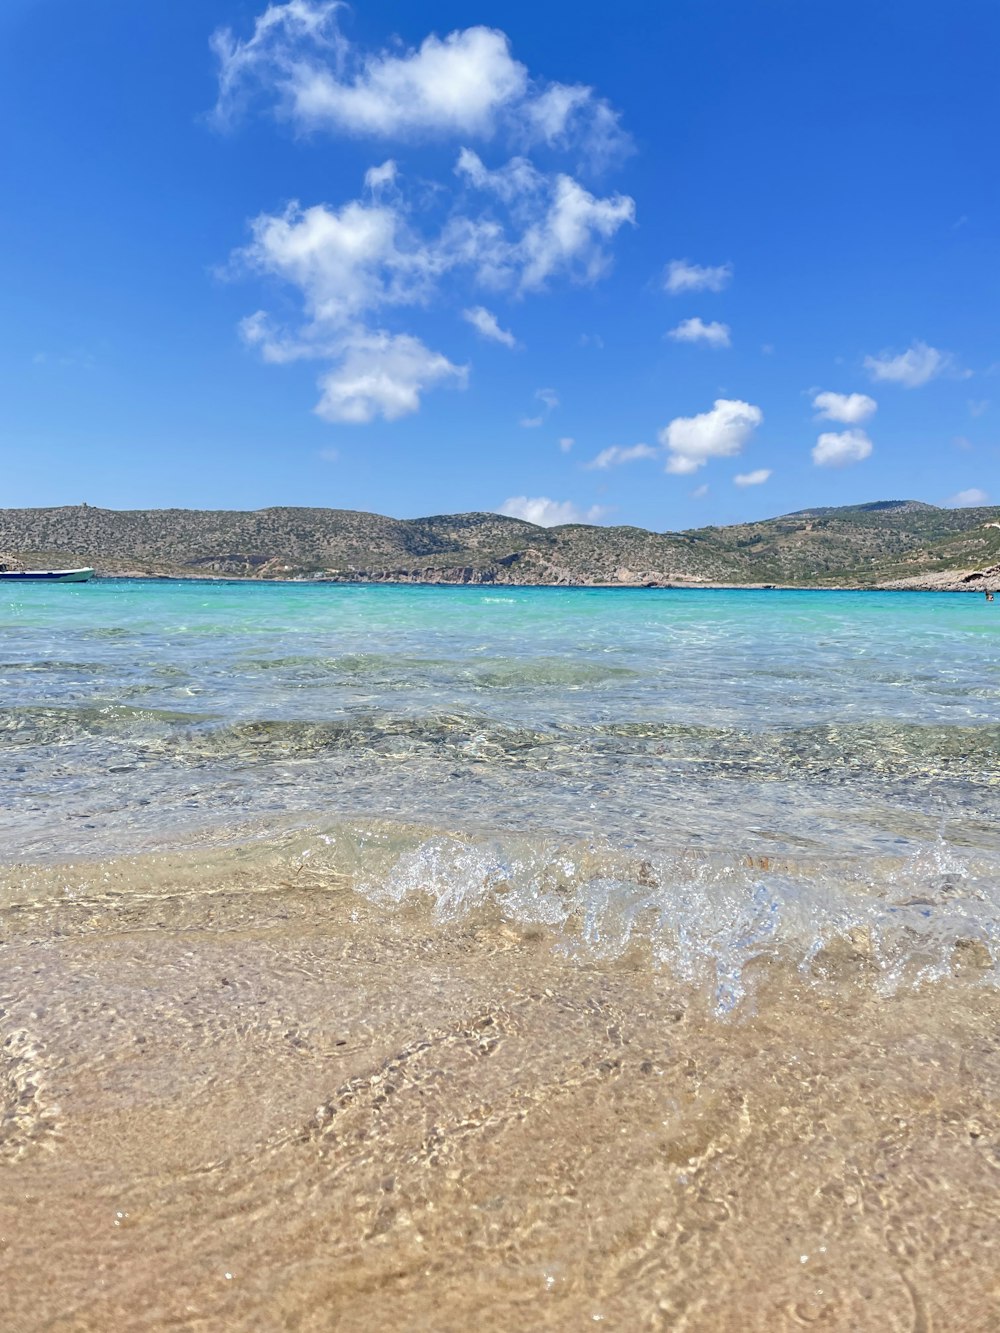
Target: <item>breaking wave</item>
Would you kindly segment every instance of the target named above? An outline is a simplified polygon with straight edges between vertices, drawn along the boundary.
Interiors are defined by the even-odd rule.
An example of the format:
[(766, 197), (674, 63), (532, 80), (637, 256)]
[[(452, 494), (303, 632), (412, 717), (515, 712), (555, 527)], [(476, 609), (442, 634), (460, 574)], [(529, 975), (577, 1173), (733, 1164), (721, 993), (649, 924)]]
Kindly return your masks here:
[(582, 964), (624, 961), (651, 966), (704, 993), (715, 1013), (726, 1014), (743, 1005), (771, 967), (790, 967), (819, 987), (859, 982), (887, 994), (954, 977), (996, 986), (1000, 981), (1000, 878), (997, 864), (962, 859), (941, 842), (913, 856), (879, 863), (793, 862), (747, 857), (728, 862), (692, 855), (642, 857), (607, 846), (539, 840), (477, 840), (445, 833), (413, 838), (400, 850), (398, 831), (375, 825), (320, 834), (299, 849), (299, 861), (320, 884), (325, 874), (347, 875), (355, 891), (383, 910), (395, 912), (415, 908), (428, 913), (436, 928), (508, 930), (546, 940), (551, 949)]

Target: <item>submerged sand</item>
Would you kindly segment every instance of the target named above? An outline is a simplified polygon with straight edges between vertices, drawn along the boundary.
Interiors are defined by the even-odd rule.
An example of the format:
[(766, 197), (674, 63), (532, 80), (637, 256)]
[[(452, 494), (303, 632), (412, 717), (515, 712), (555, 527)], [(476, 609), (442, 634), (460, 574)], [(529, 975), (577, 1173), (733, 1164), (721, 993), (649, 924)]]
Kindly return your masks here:
[(131, 1330), (609, 1329), (732, 1330), (988, 1330), (1000, 1328), (1000, 1005), (974, 941), (958, 941), (947, 976), (887, 990), (861, 933), (832, 942), (807, 971), (773, 953), (748, 964), (748, 994), (726, 1014), (699, 985), (652, 961), (641, 941), (612, 957), (567, 946), (566, 929), (519, 923), (492, 900), (449, 920), (418, 895), (390, 905), (362, 891), (353, 875), (255, 847), (215, 855), (7, 872), (0, 902), (0, 1279), (7, 1333)]

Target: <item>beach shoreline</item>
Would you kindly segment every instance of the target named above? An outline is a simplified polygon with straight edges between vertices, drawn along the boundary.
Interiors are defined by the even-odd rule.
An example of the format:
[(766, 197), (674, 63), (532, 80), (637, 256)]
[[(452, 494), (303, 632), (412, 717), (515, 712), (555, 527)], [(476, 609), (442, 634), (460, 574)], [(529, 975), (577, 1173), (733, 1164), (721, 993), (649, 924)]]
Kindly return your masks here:
[(566, 954), (556, 930), (520, 924), (488, 903), (447, 922), (419, 895), (392, 906), (331, 865), (317, 865), (298, 848), (145, 858), (40, 871), (3, 915), (6, 976), (13, 991), (0, 1058), (13, 1111), (1, 1144), (0, 1261), (9, 1327), (90, 1330), (325, 1328), (371, 1329), (374, 1308), (385, 1327), (562, 1329), (596, 1321), (608, 1326), (766, 1331), (800, 1326), (911, 1328), (916, 1309), (928, 1327), (985, 1329), (1000, 1295), (992, 1255), (999, 1217), (993, 1180), (1000, 1157), (998, 994), (976, 986), (974, 955), (938, 983), (884, 993), (858, 940), (819, 959), (810, 980), (789, 960), (756, 964), (752, 995), (727, 1017), (714, 1014), (712, 996), (632, 948), (617, 957)]
[(321, 575), (285, 578), (177, 572), (162, 574), (126, 569), (113, 572), (96, 566), (95, 581), (125, 580), (154, 582), (177, 581), (216, 583), (415, 587), (459, 587), (525, 589), (555, 588), (578, 589), (680, 591), (742, 591), (857, 592), (935, 592), (983, 594), (987, 591), (1000, 593), (1000, 574), (970, 584), (968, 577), (977, 575), (978, 571), (970, 570), (958, 580), (950, 575), (933, 578), (893, 580), (883, 583), (843, 583), (831, 584), (700, 581), (683, 581), (549, 582), (527, 583), (503, 582), (491, 579), (441, 579), (340, 577)]

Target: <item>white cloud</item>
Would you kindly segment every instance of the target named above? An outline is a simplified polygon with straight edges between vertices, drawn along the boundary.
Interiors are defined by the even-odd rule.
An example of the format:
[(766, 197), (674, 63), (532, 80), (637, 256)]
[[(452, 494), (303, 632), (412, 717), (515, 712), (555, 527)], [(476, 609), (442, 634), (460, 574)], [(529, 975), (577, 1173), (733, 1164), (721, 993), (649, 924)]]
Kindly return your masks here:
[(463, 318), (468, 322), (486, 339), (498, 342), (511, 349), (517, 347), (517, 341), (512, 333), (501, 328), (495, 315), (484, 306), (476, 306), (462, 311)]
[(710, 489), (709, 484), (703, 483), (694, 489), (691, 493), (691, 498), (700, 499), (708, 495)]
[(556, 178), (551, 202), (547, 213), (527, 229), (519, 243), (524, 259), (521, 286), (524, 290), (540, 289), (553, 274), (565, 271), (582, 281), (593, 282), (605, 272), (610, 261), (601, 241), (610, 240), (622, 225), (634, 223), (635, 208), (633, 199), (621, 195), (600, 199), (593, 196), (571, 177), (559, 173)]
[(598, 168), (605, 166), (613, 159), (618, 160), (632, 151), (631, 139), (622, 128), (619, 115), (606, 100), (595, 95), (594, 90), (588, 86), (552, 83), (536, 96), (524, 103), (522, 136), (529, 142), (543, 142), (552, 147), (569, 148), (579, 146), (591, 166)]
[(583, 85), (570, 85), (555, 83), (534, 99), (527, 109), (528, 119), (538, 139), (550, 144), (558, 143), (563, 140), (571, 123), (576, 116), (588, 104), (593, 90)]
[(459, 153), (454, 170), (457, 175), (479, 190), (493, 193), (506, 203), (511, 203), (525, 196), (541, 191), (544, 187), (545, 177), (528, 158), (521, 156), (511, 158), (503, 166), (491, 169), (485, 165), (478, 153), (464, 146)]
[(959, 492), (952, 496), (945, 502), (947, 506), (958, 507), (977, 507), (989, 504), (990, 497), (987, 492), (979, 488), (970, 488)]
[[(523, 227), (521, 235), (509, 235), (504, 225), (491, 217), (451, 219), (438, 236), (422, 236), (413, 229), (405, 200), (395, 189), (389, 198), (384, 190), (397, 179), (386, 163), (367, 174), (368, 194), (336, 208), (322, 203), (305, 208), (294, 202), (277, 214), (262, 214), (251, 222), (251, 242), (234, 256), (234, 268), (287, 281), (302, 297), (303, 318), (292, 332), (276, 330), (263, 310), (243, 321), (241, 335), (269, 362), (282, 363), (304, 358), (340, 360), (351, 348), (380, 346), (387, 335), (370, 329), (371, 316), (396, 308), (428, 304), (445, 276), (471, 269), (473, 280), (487, 267), (489, 276), (521, 289), (540, 286), (560, 268), (575, 278), (596, 278), (607, 262), (602, 239), (614, 232), (614, 217), (631, 214), (632, 201), (596, 200), (567, 176), (547, 177), (517, 160), (485, 176), (512, 183), (512, 223)], [(470, 305), (463, 314), (483, 336), (513, 347), (517, 342), (484, 305)], [(420, 374), (406, 382), (418, 391), (457, 373), (453, 366), (450, 371)], [(536, 395), (549, 413), (559, 401), (550, 389)], [(333, 386), (333, 403), (339, 403), (340, 374), (335, 372), (322, 382)], [(353, 404), (348, 420), (370, 420), (367, 408)], [(325, 390), (320, 413), (331, 416), (330, 393)], [(387, 398), (385, 415), (400, 415)], [(397, 405), (412, 401), (412, 393), (405, 392)], [(471, 153), (472, 167), (482, 163)], [(437, 367), (451, 365), (441, 357)]]
[(657, 457), (657, 451), (645, 443), (640, 443), (630, 447), (612, 446), (604, 449), (593, 459), (584, 465), (588, 469), (605, 470), (637, 460), (650, 459)]
[(283, 364), (302, 359), (325, 360), (332, 364), (318, 379), (321, 396), (314, 409), (318, 415), (329, 422), (368, 423), (378, 415), (390, 421), (419, 410), (421, 391), (449, 382), (455, 387), (466, 387), (468, 368), (455, 365), (444, 356), (427, 348), (421, 340), (409, 335), (370, 330), (359, 324), (322, 331), (307, 329), (296, 335), (272, 328), (264, 311), (259, 311), (241, 322), (240, 331), (245, 342), (259, 351), (266, 362)]
[(365, 188), (374, 193), (395, 185), (398, 175), (398, 168), (396, 162), (392, 159), (388, 159), (379, 166), (373, 166), (366, 171), (364, 179)]
[(921, 341), (915, 341), (907, 351), (896, 355), (886, 352), (877, 357), (866, 356), (863, 364), (875, 381), (894, 382), (908, 388), (918, 387), (946, 373), (965, 373), (956, 371), (954, 359), (951, 354), (932, 347)]
[(488, 213), (476, 222), (462, 216), (453, 222), (445, 240), (463, 261), (476, 266), (480, 279), (488, 286), (516, 286), (521, 292), (541, 290), (554, 275), (565, 274), (575, 281), (594, 282), (608, 269), (609, 261), (606, 245), (623, 225), (635, 223), (634, 199), (620, 194), (598, 198), (565, 173), (543, 174), (526, 158), (516, 157), (497, 169), (488, 169), (477, 153), (463, 147), (456, 165), (456, 174), (474, 189), (493, 195), (508, 207), (515, 233), (512, 239), (506, 226)]
[(814, 463), (818, 466), (839, 467), (862, 461), (871, 455), (873, 448), (872, 442), (864, 431), (859, 429), (852, 429), (838, 433), (831, 432), (821, 434), (811, 452)]
[(439, 255), (409, 234), (402, 212), (392, 205), (354, 200), (337, 210), (319, 204), (305, 209), (291, 202), (281, 214), (262, 214), (251, 222), (252, 241), (236, 258), (255, 271), (287, 280), (301, 291), (309, 316), (316, 324), (328, 327), (346, 326), (364, 312), (384, 305), (417, 303), (425, 299), (442, 264)]
[(219, 63), (219, 90), (215, 116), (218, 124), (230, 124), (257, 94), (275, 105), (278, 114), (299, 128), (378, 137), (413, 138), (456, 135), (490, 138), (502, 129), (511, 141), (577, 150), (597, 167), (628, 150), (630, 142), (614, 109), (589, 86), (533, 81), (526, 67), (514, 58), (505, 32), (481, 25), (425, 38), (418, 48), (364, 51), (348, 40), (339, 29), (338, 14), (344, 5), (333, 0), (290, 0), (283, 4), (271, 4), (256, 21), (250, 38), (239, 39), (228, 29), (217, 30), (210, 43)]
[(743, 488), (756, 486), (767, 482), (772, 475), (772, 469), (758, 469), (748, 473), (738, 474), (733, 477), (733, 481), (736, 486)]
[(597, 523), (608, 510), (604, 507), (595, 505), (584, 511), (570, 501), (558, 501), (545, 497), (516, 496), (509, 498), (495, 511), (503, 515), (521, 519), (543, 527), (582, 523), (591, 524)]
[[(362, 420), (412, 409), (424, 387), (461, 379), (466, 372), (407, 333), (385, 328), (394, 310), (431, 304), (444, 281), (520, 295), (545, 290), (560, 278), (577, 283), (593, 283), (609, 269), (611, 243), (620, 228), (635, 221), (635, 201), (621, 194), (598, 197), (564, 171), (543, 172), (522, 155), (490, 168), (470, 148), (462, 147), (452, 181), (404, 187), (394, 157), (368, 168), (360, 197), (338, 205), (290, 203), (280, 212), (262, 214), (250, 223), (251, 242), (233, 256), (233, 268), (289, 283), (301, 300), (300, 316), (277, 328), (264, 310), (252, 315), (240, 326), (243, 338), (266, 360), (277, 363), (309, 358), (329, 361), (319, 411), (335, 419)], [(500, 131), (521, 146), (544, 141), (554, 150), (596, 155), (620, 135), (615, 112), (588, 87), (535, 82), (513, 57), (505, 34), (482, 26), (426, 38), (420, 47), (364, 52), (342, 36), (336, 0), (289, 0), (268, 6), (245, 40), (221, 31), (212, 39), (220, 64), (218, 119), (230, 122), (256, 94), (263, 94), (300, 130), (324, 128), (350, 134), (401, 137), (435, 134), (488, 138)], [(373, 363), (406, 362), (400, 393), (355, 394), (351, 386), (366, 379)], [(484, 337), (514, 348), (514, 337), (469, 290), (463, 316)]]
[(822, 419), (853, 425), (863, 422), (877, 411), (877, 402), (867, 395), (860, 393), (843, 394), (832, 392), (817, 392), (813, 398), (813, 406)]
[(663, 284), (666, 291), (672, 295), (696, 291), (721, 291), (729, 284), (733, 275), (733, 266), (728, 263), (718, 266), (701, 266), (684, 259), (671, 261), (665, 270)]
[(242, 42), (226, 29), (213, 35), (212, 46), (220, 65), (217, 117), (228, 121), (255, 89), (275, 97), (281, 113), (305, 129), (323, 129), (383, 137), (414, 137), (424, 133), (493, 133), (498, 115), (506, 105), (524, 99), (528, 86), (527, 69), (512, 57), (506, 34), (482, 25), (451, 33), (442, 39), (430, 34), (419, 47), (400, 53), (362, 53), (343, 37), (336, 22), (340, 4), (316, 0), (293, 0), (283, 5), (272, 5), (256, 20), (253, 36)]
[(575, 442), (572, 437), (561, 437), (558, 442), (560, 450), (564, 453), (567, 453), (571, 451)]
[(450, 33), (443, 39), (429, 35), (418, 49), (400, 56), (389, 53), (366, 57), (352, 79), (341, 78), (335, 69), (315, 65), (301, 73), (293, 89), (294, 113), (303, 124), (378, 136), (409, 137), (424, 131), (452, 133), (475, 132), (491, 135), (499, 108), (522, 95), (528, 82), (525, 67), (513, 59), (505, 33), (480, 26)]
[(519, 424), (522, 428), (531, 429), (540, 427), (544, 421), (544, 416), (540, 415), (535, 417), (523, 417), (519, 419)]
[(305, 209), (293, 203), (278, 215), (261, 215), (251, 223), (252, 242), (235, 257), (246, 269), (285, 280), (300, 292), (305, 319), (292, 333), (274, 328), (264, 310), (244, 319), (239, 329), (246, 343), (257, 348), (265, 361), (281, 364), (300, 359), (326, 360), (332, 364), (319, 378), (321, 396), (315, 411), (327, 421), (363, 423), (380, 416), (390, 421), (418, 409), (421, 391), (441, 383), (464, 384), (468, 372), (412, 336), (369, 329), (366, 318), (385, 307), (418, 304), (427, 299), (442, 265), (434, 250), (410, 234), (400, 209), (386, 203), (353, 201), (336, 210), (321, 204)]
[[(318, 358), (323, 355), (323, 349), (275, 327), (265, 311), (260, 310), (240, 321), (238, 328), (240, 336), (247, 346), (257, 350), (264, 361), (273, 364), (285, 364), (300, 359)], [(336, 354), (331, 350), (330, 355)]]
[(688, 418), (675, 418), (659, 434), (659, 441), (670, 451), (666, 468), (669, 473), (686, 474), (694, 472), (713, 457), (731, 457), (739, 454), (755, 428), (763, 422), (763, 413), (759, 407), (737, 400), (717, 399), (710, 411)]
[(417, 411), (422, 391), (439, 383), (451, 381), (458, 387), (465, 387), (467, 369), (454, 365), (439, 353), (432, 352), (418, 339), (409, 335), (364, 332), (353, 335), (345, 347), (340, 362), (320, 378), (321, 398), (315, 409), (318, 415), (330, 422), (366, 423), (378, 416), (390, 421)]
[[(569, 176), (540, 174), (525, 159), (516, 159), (496, 171), (488, 171), (475, 154), (463, 150), (457, 170), (482, 189), (490, 190), (513, 203), (509, 227), (489, 214), (474, 218), (460, 214), (452, 218), (438, 236), (422, 237), (413, 230), (404, 200), (375, 197), (351, 201), (336, 209), (322, 203), (304, 208), (294, 201), (279, 214), (262, 214), (251, 222), (252, 241), (236, 256), (246, 267), (293, 282), (307, 299), (314, 318), (344, 323), (363, 309), (388, 304), (416, 304), (427, 299), (444, 273), (470, 267), (491, 286), (512, 285), (523, 291), (541, 288), (560, 271), (579, 281), (595, 281), (610, 263), (604, 244), (625, 223), (634, 220), (634, 201), (624, 196), (596, 199)], [(375, 173), (386, 180), (385, 163)]]
[(273, 82), (285, 101), (293, 95), (296, 47), (314, 43), (319, 49), (328, 48), (330, 59), (342, 58), (346, 46), (336, 26), (336, 13), (342, 6), (341, 0), (289, 0), (284, 4), (269, 4), (263, 15), (255, 20), (253, 36), (241, 42), (230, 29), (218, 29), (211, 36), (210, 45), (219, 63), (218, 97), (214, 113), (217, 123), (227, 124), (243, 109), (255, 87)]
[(731, 342), (731, 331), (728, 325), (714, 321), (706, 324), (698, 316), (683, 321), (673, 329), (668, 332), (667, 336), (675, 341), (693, 343), (702, 341), (715, 348), (729, 347)]

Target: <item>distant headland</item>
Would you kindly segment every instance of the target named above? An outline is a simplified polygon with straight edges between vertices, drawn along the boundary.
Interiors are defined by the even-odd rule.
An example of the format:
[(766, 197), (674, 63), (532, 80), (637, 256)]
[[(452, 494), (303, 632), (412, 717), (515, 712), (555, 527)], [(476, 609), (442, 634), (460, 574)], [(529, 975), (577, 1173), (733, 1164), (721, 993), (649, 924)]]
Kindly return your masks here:
[(153, 510), (115, 511), (88, 505), (0, 510), (0, 549), (16, 553), (29, 567), (92, 565), (103, 576), (293, 579), (393, 583), (633, 586), (761, 586), (930, 588), (971, 590), (1000, 589), (1000, 507), (945, 509), (915, 501), (890, 500), (845, 507), (808, 509), (759, 522), (658, 533), (634, 527), (574, 524), (545, 528), (493, 513), (472, 513), (405, 520), (350, 510), (286, 507), (249, 511)]

